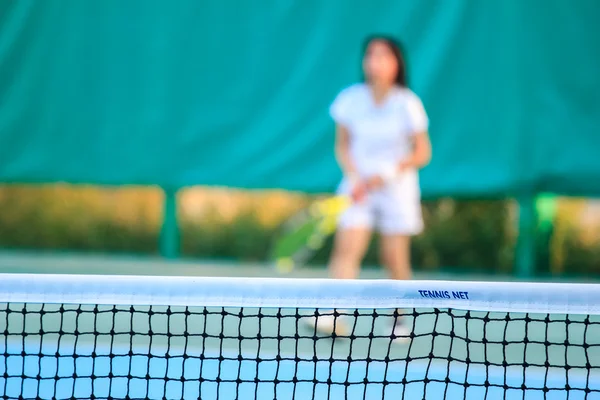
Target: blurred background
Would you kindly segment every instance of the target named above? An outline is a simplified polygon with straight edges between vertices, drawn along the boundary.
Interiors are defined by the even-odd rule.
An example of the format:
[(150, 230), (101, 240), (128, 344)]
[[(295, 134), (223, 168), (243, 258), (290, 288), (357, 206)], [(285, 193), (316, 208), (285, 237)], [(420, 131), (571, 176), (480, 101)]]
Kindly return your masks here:
[[(420, 173), (427, 230), (413, 242), (413, 262), (419, 276), (481, 276), (526, 279), (600, 279), (600, 204), (593, 199), (600, 196), (600, 4), (595, 0), (255, 0), (126, 0), (64, 0), (58, 1), (0, 0), (0, 271), (130, 272), (114, 260), (123, 260), (164, 273), (181, 268), (218, 274), (248, 267), (239, 274), (270, 274), (265, 261), (279, 223), (319, 194), (332, 193), (340, 177), (333, 155), (334, 126), (326, 111), (339, 90), (360, 79), (361, 42), (374, 32), (394, 35), (404, 43), (408, 57), (410, 86), (423, 100), (430, 118), (434, 161)], [(310, 262), (315, 271), (323, 271), (329, 249), (328, 245)], [(377, 270), (377, 255), (371, 251), (365, 263)]]

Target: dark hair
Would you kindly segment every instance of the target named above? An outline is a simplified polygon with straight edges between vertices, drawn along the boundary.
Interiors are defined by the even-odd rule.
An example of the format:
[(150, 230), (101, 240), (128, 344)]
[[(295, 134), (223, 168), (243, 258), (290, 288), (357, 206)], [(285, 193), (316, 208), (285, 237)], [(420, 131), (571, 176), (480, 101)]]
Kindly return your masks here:
[(363, 59), (370, 44), (375, 41), (383, 43), (387, 46), (394, 56), (398, 65), (398, 69), (396, 77), (394, 81), (396, 84), (402, 87), (407, 87), (407, 70), (403, 48), (400, 42), (391, 36), (381, 35), (371, 35), (364, 41), (363, 52)]

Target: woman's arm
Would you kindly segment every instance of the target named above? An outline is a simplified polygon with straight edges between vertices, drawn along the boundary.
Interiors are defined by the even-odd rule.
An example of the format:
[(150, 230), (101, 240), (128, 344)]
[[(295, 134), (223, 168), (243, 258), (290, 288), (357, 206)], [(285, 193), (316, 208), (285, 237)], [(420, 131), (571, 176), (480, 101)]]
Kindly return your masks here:
[(415, 168), (422, 168), (429, 164), (432, 155), (431, 144), (429, 137), (428, 132), (418, 132), (413, 138), (413, 150), (410, 156), (406, 159), (401, 162), (399, 169), (401, 172), (404, 169), (412, 167)]
[(350, 153), (350, 138), (348, 129), (340, 124), (336, 124), (336, 131), (335, 156), (345, 178), (348, 179), (350, 186), (350, 195), (354, 202), (361, 202), (366, 195), (367, 187), (359, 175), (352, 160)]
[[(413, 129), (412, 142), (412, 152), (409, 157), (401, 162), (398, 169), (400, 172), (407, 168), (421, 168), (429, 164), (431, 157), (431, 145), (428, 132), (428, 118), (421, 100), (413, 93), (407, 100), (408, 122)], [(399, 171), (393, 171), (397, 173)]]
[(357, 178), (357, 172), (353, 163), (351, 159), (349, 148), (350, 137), (349, 136), (349, 132), (347, 128), (337, 123), (336, 128), (335, 156), (344, 176), (351, 178)]

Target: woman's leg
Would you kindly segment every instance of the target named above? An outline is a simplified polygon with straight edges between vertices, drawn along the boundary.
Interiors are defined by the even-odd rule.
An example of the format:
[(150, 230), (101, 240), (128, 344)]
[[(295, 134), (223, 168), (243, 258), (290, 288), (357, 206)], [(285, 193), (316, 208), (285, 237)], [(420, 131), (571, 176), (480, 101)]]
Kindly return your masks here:
[(329, 263), (330, 277), (338, 279), (354, 279), (358, 278), (360, 271), (360, 266), (363, 258), (368, 248), (371, 236), (371, 230), (367, 228), (343, 228), (338, 230), (335, 237), (334, 246)]
[(412, 278), (412, 271), (410, 263), (410, 236), (402, 235), (383, 235), (381, 240), (380, 257), (382, 263), (388, 270), (393, 279), (402, 280), (407, 280)]
[[(392, 278), (399, 280), (407, 280), (412, 278), (412, 271), (410, 263), (410, 236), (402, 235), (384, 235), (381, 240), (380, 255), (381, 261), (387, 268)], [(411, 335), (412, 329), (406, 323), (404, 317), (395, 317), (391, 329), (392, 334), (395, 335), (398, 341), (402, 342), (408, 339)], [(397, 312), (399, 316), (406, 315), (406, 311), (398, 309)]]
[[(338, 279), (353, 279), (358, 278), (360, 270), (360, 265), (368, 247), (372, 231), (368, 228), (356, 228), (340, 228), (337, 232), (335, 237), (334, 246), (331, 256), (329, 266), (330, 277)], [(329, 309), (317, 317), (307, 319), (307, 323), (312, 326), (315, 330), (323, 334), (329, 334), (346, 335), (350, 333), (343, 321), (335, 317), (336, 314)]]

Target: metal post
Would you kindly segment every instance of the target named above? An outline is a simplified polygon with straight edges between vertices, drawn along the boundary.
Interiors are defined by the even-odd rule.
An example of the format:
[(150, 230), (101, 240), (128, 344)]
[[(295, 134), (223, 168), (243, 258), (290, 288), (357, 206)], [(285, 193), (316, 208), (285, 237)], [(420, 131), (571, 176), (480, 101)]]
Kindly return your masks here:
[(165, 196), (163, 222), (160, 235), (160, 241), (159, 246), (161, 255), (166, 258), (177, 258), (180, 254), (180, 236), (177, 215), (177, 189), (169, 188), (163, 188)]
[(538, 219), (536, 205), (536, 199), (534, 195), (523, 195), (517, 199), (519, 208), (518, 237), (515, 255), (515, 269), (516, 275), (520, 278), (530, 278), (535, 275), (536, 257), (536, 232)]
[(554, 235), (554, 226), (556, 219), (558, 203), (556, 196), (549, 194), (542, 194), (537, 197), (536, 204), (538, 223), (537, 238), (536, 238), (538, 253), (537, 265), (544, 265), (546, 269), (545, 272), (553, 274), (563, 272), (560, 265), (557, 264), (552, 250), (552, 239)]

